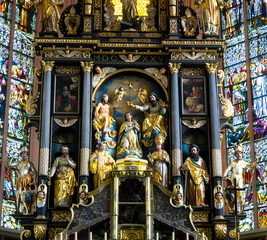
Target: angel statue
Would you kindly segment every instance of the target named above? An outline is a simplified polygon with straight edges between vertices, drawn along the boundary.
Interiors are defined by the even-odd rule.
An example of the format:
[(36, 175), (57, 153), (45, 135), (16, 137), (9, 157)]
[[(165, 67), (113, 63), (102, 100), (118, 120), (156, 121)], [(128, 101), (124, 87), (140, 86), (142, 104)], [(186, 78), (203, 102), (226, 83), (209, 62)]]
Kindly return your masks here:
[(99, 66), (96, 66), (95, 69), (96, 73), (93, 77), (92, 84), (93, 88), (95, 88), (102, 78), (103, 78), (110, 73), (114, 72), (118, 69), (111, 67), (105, 67), (101, 69)]
[(161, 69), (153, 68), (149, 68), (143, 69), (147, 72), (153, 75), (161, 81), (165, 88), (169, 87), (168, 86), (168, 80), (166, 74), (166, 69), (163, 67), (159, 68)]
[(137, 89), (139, 90), (133, 89), (136, 93), (137, 96), (140, 101), (144, 104), (147, 102), (147, 93), (146, 89), (144, 89), (140, 87)]
[(213, 34), (218, 35), (219, 26), (220, 18), (220, 8), (223, 8), (225, 5), (225, 0), (195, 0), (195, 7), (199, 8), (201, 5), (202, 3), (202, 10), (203, 16), (202, 16), (204, 24), (204, 33), (207, 34)]
[(115, 97), (114, 98), (116, 102), (120, 102), (122, 99), (125, 94), (126, 96), (126, 91), (123, 87), (119, 87), (119, 89), (116, 89), (115, 92)]
[(119, 55), (120, 58), (125, 62), (135, 62), (142, 56), (140, 55), (134, 55), (130, 53), (126, 56), (127, 55)]

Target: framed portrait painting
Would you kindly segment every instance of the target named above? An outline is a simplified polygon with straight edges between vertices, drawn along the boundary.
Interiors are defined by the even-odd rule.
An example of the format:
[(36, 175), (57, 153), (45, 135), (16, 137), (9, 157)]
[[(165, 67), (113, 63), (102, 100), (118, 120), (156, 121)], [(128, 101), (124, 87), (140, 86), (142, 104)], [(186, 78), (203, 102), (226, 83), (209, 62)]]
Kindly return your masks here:
[(207, 111), (206, 100), (206, 90), (205, 77), (185, 77), (183, 78), (182, 79), (182, 113), (186, 115), (206, 115)]
[(54, 90), (55, 94), (54, 109), (54, 113), (63, 114), (78, 114), (79, 112), (79, 92), (80, 76), (78, 75), (56, 75), (55, 80), (55, 85)]

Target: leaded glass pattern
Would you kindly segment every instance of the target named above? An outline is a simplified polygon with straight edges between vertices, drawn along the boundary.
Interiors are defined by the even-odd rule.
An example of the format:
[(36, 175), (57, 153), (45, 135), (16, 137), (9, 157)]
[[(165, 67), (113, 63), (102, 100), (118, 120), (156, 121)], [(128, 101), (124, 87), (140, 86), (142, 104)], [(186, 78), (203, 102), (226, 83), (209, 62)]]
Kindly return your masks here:
[[(244, 199), (246, 198), (244, 208), (247, 215), (245, 219), (239, 222), (239, 231), (248, 231), (254, 229), (254, 204), (258, 205), (259, 228), (266, 227), (266, 215), (267, 195), (266, 191), (267, 171), (267, 137), (267, 79), (266, 75), (267, 69), (267, 42), (266, 9), (266, 1), (258, 0), (246, 1), (247, 8), (249, 48), (249, 61), (246, 56), (245, 35), (243, 29), (243, 19), (240, 13), (242, 6), (242, 1), (227, 1), (226, 7), (222, 10), (222, 32), (224, 39), (226, 39), (226, 46), (224, 64), (225, 79), (224, 83), (225, 89), (225, 96), (234, 104), (234, 115), (229, 122), (234, 126), (235, 132), (227, 132), (227, 146), (228, 164), (235, 159), (234, 152), (234, 144), (241, 142), (243, 146), (244, 153), (243, 160), (251, 162), (250, 151), (249, 120), (249, 112), (251, 112), (253, 119), (253, 129), (255, 153), (258, 159), (256, 167), (256, 183), (257, 189), (253, 189), (251, 184), (252, 170), (248, 168), (244, 175), (244, 182), (246, 189), (243, 193)], [(250, 68), (252, 92), (253, 109), (248, 109), (247, 102), (247, 82), (246, 69), (248, 60)], [(257, 199), (253, 199), (253, 191), (257, 191)]]
[[(6, 150), (8, 158), (7, 161), (19, 161), (21, 148), (24, 146), (29, 146), (29, 135), (25, 134), (24, 129), (25, 126), (28, 122), (28, 116), (25, 110), (25, 105), (31, 94), (34, 74), (34, 52), (33, 43), (35, 34), (36, 22), (36, 10), (33, 5), (33, 1), (23, 0), (16, 0), (15, 25), (14, 33), (10, 33), (10, 25), (12, 5), (12, 1), (0, 1), (0, 26), (1, 36), (0, 43), (1, 73), (2, 83), (0, 82), (1, 93), (0, 94), (1, 105), (0, 112), (0, 117), (4, 114), (5, 110), (2, 107), (5, 100), (5, 93), (2, 94), (4, 82), (9, 74), (11, 78), (10, 87), (10, 97), (8, 113), (7, 142)], [(5, 227), (14, 228), (22, 228), (11, 215), (15, 213), (15, 202), (14, 195), (16, 195), (16, 191), (15, 187), (18, 177), (16, 170), (5, 169), (4, 190), (4, 196), (2, 208), (2, 220), (1, 225)], [(8, 46), (10, 45), (10, 35), (13, 34), (13, 50), (12, 61), (10, 59)], [(7, 73), (8, 64), (12, 64), (11, 73)]]

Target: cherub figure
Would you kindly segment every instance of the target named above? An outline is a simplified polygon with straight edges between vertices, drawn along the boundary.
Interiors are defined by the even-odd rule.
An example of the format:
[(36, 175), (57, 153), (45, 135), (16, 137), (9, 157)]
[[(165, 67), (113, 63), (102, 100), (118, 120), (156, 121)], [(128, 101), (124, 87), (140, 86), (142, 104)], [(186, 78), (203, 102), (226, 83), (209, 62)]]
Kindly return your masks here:
[(141, 88), (140, 86), (137, 91), (135, 88), (134, 91), (135, 91), (137, 96), (142, 103), (145, 104), (147, 101), (147, 92), (146, 90)]
[(119, 89), (116, 89), (115, 92), (115, 98), (114, 98), (116, 102), (120, 102), (122, 99), (125, 94), (126, 96), (126, 92), (127, 92), (123, 87), (119, 87)]

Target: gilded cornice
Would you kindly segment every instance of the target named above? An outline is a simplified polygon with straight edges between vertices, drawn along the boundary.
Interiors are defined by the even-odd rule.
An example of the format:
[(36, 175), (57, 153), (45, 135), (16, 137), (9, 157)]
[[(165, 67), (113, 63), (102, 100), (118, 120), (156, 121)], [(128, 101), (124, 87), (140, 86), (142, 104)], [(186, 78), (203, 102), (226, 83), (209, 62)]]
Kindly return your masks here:
[(222, 40), (211, 41), (209, 40), (187, 40), (189, 41), (179, 40), (171, 41), (167, 40), (163, 40), (161, 44), (168, 45), (174, 46), (172, 45), (180, 46), (178, 45), (185, 46), (190, 46), (194, 45), (199, 46), (213, 46), (211, 47), (220, 46), (225, 47), (225, 42)]
[(50, 73), (53, 69), (55, 61), (41, 61), (42, 66), (45, 72), (50, 71)]
[(81, 62), (81, 66), (82, 66), (84, 72), (91, 72), (91, 71), (93, 67), (93, 62)]

